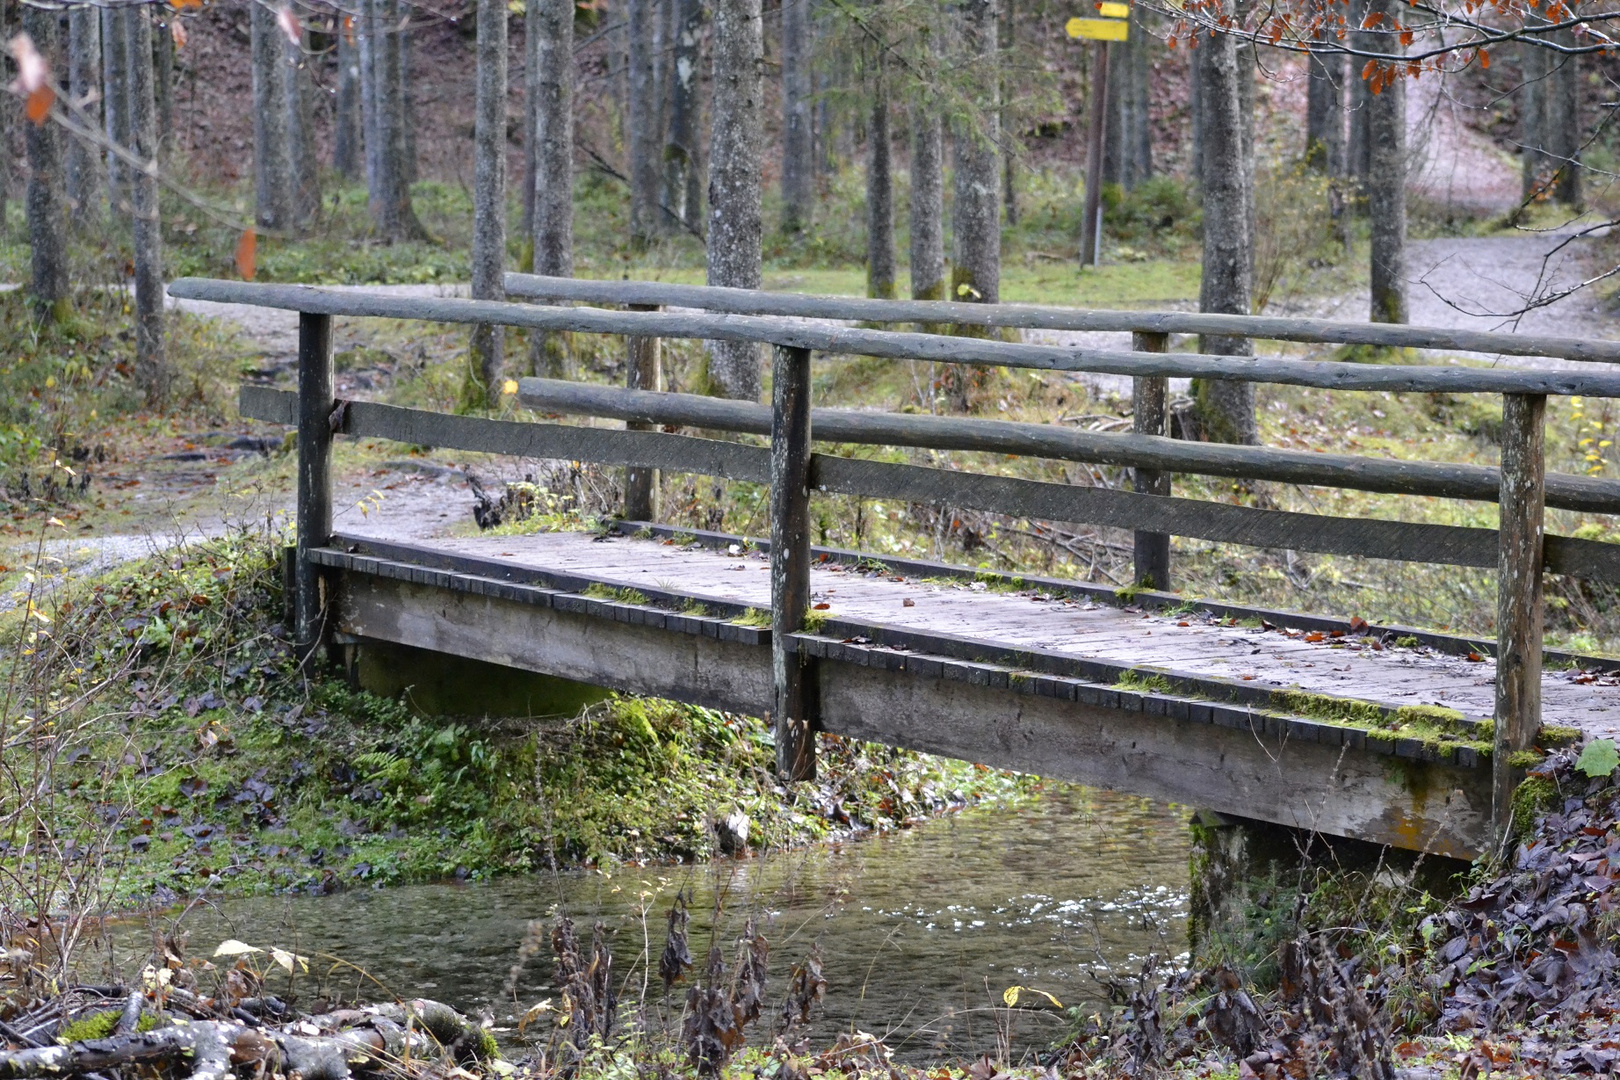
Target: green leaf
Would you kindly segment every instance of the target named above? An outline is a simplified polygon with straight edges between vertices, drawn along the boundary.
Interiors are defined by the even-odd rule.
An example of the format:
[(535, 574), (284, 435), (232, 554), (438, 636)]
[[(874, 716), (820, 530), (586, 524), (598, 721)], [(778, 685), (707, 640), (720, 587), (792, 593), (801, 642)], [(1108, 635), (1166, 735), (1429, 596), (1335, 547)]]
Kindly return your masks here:
[(1610, 775), (1620, 764), (1620, 752), (1617, 752), (1615, 741), (1611, 739), (1600, 739), (1587, 743), (1575, 765), (1578, 770), (1589, 777), (1600, 778)]

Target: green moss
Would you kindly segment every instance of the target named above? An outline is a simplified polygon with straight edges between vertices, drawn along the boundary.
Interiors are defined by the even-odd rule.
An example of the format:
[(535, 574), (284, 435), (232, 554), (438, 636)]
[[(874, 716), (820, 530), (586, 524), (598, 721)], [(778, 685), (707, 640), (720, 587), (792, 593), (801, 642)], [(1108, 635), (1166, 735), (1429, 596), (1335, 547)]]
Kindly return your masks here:
[(1538, 738), (1542, 745), (1552, 747), (1563, 747), (1575, 743), (1582, 735), (1581, 731), (1577, 728), (1558, 725), (1542, 724), (1538, 734)]
[(1515, 841), (1524, 839), (1532, 832), (1537, 820), (1560, 806), (1560, 794), (1555, 782), (1550, 777), (1532, 776), (1522, 781), (1514, 791), (1511, 802), (1512, 809), (1511, 832)]
[(806, 613), (802, 623), (803, 631), (811, 633), (819, 633), (825, 625), (831, 616), (829, 611), (812, 609)]
[(1404, 648), (1415, 648), (1419, 646), (1419, 639), (1413, 635), (1404, 635), (1397, 638), (1395, 642), (1396, 646)]
[[(64, 1044), (111, 1037), (122, 1015), (122, 1010), (113, 1009), (91, 1013), (63, 1026), (58, 1035), (58, 1042)], [(153, 1013), (142, 1011), (137, 1022), (137, 1031), (144, 1032), (153, 1030), (162, 1024), (160, 1017)]]
[(1121, 674), (1114, 684), (1114, 688), (1141, 693), (1170, 693), (1174, 690), (1168, 678), (1161, 674), (1152, 674), (1136, 671), (1128, 671)]
[(756, 608), (749, 608), (743, 613), (730, 620), (735, 625), (745, 626), (764, 629), (768, 629), (771, 625), (771, 617), (768, 611)]
[(689, 601), (681, 610), (681, 614), (696, 617), (706, 617), (709, 613), (705, 605), (700, 602), (694, 601)]
[(592, 583), (580, 594), (590, 598), (627, 604), (644, 605), (648, 603), (648, 598), (642, 593), (630, 587), (613, 587), (600, 583)]
[(1514, 752), (1508, 756), (1507, 763), (1512, 769), (1529, 770), (1541, 764), (1545, 756), (1539, 751), (1532, 749), (1528, 749)]
[(1384, 708), (1373, 703), (1356, 699), (1340, 698), (1294, 690), (1279, 690), (1272, 693), (1273, 706), (1282, 711), (1307, 718), (1354, 726), (1379, 727), (1386, 723), (1387, 715)]
[(1471, 722), (1459, 711), (1435, 705), (1406, 705), (1396, 709), (1394, 715), (1395, 723), (1400, 726), (1433, 730), (1445, 734), (1488, 741), (1494, 736), (1494, 725), (1493, 721)]

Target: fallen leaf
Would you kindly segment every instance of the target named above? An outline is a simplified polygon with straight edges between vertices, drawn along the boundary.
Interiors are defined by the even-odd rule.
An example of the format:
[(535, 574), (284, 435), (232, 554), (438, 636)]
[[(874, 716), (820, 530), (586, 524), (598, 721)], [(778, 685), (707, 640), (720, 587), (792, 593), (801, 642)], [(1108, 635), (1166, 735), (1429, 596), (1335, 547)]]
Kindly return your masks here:
[(1321, 642), (1325, 639), (1325, 635), (1319, 631), (1312, 631), (1305, 634), (1303, 640), (1309, 643)]
[(256, 271), (256, 230), (250, 226), (240, 236), (235, 251), (235, 265), (239, 274), (244, 280), (253, 281)]
[(225, 956), (235, 956), (263, 952), (260, 948), (249, 945), (236, 939), (227, 939), (218, 946), (212, 955), (216, 957)]

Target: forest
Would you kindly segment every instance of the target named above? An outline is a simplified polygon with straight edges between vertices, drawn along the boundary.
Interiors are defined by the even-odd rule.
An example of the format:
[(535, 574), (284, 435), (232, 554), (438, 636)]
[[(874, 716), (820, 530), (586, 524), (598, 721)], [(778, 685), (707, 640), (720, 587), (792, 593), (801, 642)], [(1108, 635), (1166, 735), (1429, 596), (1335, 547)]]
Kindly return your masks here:
[[(1548, 536), (1613, 553), (1615, 397), (1158, 377), (950, 359), (955, 345), (1291, 365), (1397, 380), (1427, 364), (1460, 378), (1613, 371), (1609, 364), (1326, 340), (904, 322), (941, 360), (417, 318), (329, 317), (192, 297), (196, 279), (328, 287), (341, 298), (542, 302), (508, 274), (1083, 312), (1259, 315), (1614, 343), (1620, 9), (1585, 0), (0, 0), (0, 854), (0, 1079), (535, 1080), (708, 1077), (958, 1080), (1605, 1075), (1620, 1071), (1620, 726), (1620, 588), (1567, 573), (1536, 574), (1533, 643), (1546, 642), (1547, 719), (1506, 755), (1489, 673), (1508, 667), (1506, 560), (1425, 561), (1214, 540), (802, 485), (803, 633), (887, 671), (954, 664), (1009, 693), (1139, 702), (1118, 739), (1122, 780), (1097, 787), (805, 723), (809, 773), (781, 769), (785, 729), (767, 710), (592, 685), (497, 659), (532, 645), (477, 631), (495, 663), (355, 633), (334, 615), (341, 576), (308, 571), (311, 443), (325, 447), (326, 540), (351, 567), (417, 542), (515, 559), (548, 538), (575, 554), (544, 602), (725, 641), (779, 640), (774, 486), (753, 478), (456, 448), (433, 431), (551, 430), (701, 443), (740, 462), (776, 455), (787, 355), (826, 422), (825, 459), (1020, 489), (1195, 500), (1224, 512), (1506, 538), (1508, 473), (1533, 421)], [(1311, 801), (1285, 777), (1233, 813), (1142, 792), (1133, 764), (1171, 708), (1228, 716), (1234, 745), (1280, 761), (1307, 729), (1329, 784), (1445, 818), (1470, 759), (1499, 817), (1477, 861), (1264, 817), (1261, 804)], [(1040, 669), (1041, 619), (1087, 617), (1116, 652), (1186, 631), (1204, 648), (1291, 657), (1272, 692), (1244, 667), (1200, 681), (1156, 664)], [(1279, 479), (1006, 448), (1009, 430), (1048, 446), (1173, 443), (1185, 456), (1274, 463)], [(1427, 664), (1482, 709), (1436, 693), (1395, 706), (1315, 689), (1380, 669), (1393, 692)], [(940, 602), (959, 651), (942, 660), (874, 638)], [(564, 407), (629, 391), (671, 391), (666, 419)], [(313, 430), (282, 410), (325, 349), (331, 362)], [(579, 576), (639, 544), (659, 567), (631, 585)], [(958, 447), (858, 439), (862, 421), (893, 431), (967, 430)], [(1422, 469), (1490, 488), (1485, 499), (1410, 492)], [(1194, 734), (1144, 774), (1191, 774), (1213, 736)], [(1385, 486), (1281, 478), (1372, 461)], [(998, 660), (967, 639), (1000, 619), (1025, 635)], [(1174, 577), (1143, 580), (1141, 538), (1153, 534)], [(876, 341), (887, 325), (849, 317), (808, 323)], [(872, 623), (850, 622), (863, 589), (889, 605)], [(1366, 835), (1405, 835), (1415, 826), (1388, 809)], [(657, 650), (618, 659), (598, 663), (653, 672)]]

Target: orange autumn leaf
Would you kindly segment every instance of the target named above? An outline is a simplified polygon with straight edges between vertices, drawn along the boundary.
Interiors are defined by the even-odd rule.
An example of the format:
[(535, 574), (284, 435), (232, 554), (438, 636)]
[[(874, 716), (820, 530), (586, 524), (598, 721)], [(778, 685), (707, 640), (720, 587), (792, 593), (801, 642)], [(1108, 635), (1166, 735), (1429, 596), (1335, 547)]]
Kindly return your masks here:
[(344, 36), (348, 44), (352, 46), (356, 44), (354, 33), (354, 21), (352, 16), (345, 15), (342, 20), (342, 25)]
[(49, 115), (56, 98), (54, 90), (50, 86), (46, 85), (33, 90), (28, 96), (25, 105), (25, 114), (28, 120), (37, 126), (44, 124)]
[(1490, 66), (1490, 56), (1488, 51), (1484, 49), (1479, 49), (1478, 56), (1482, 67), (1488, 69)]
[(199, 9), (203, 6), (203, 0), (169, 0), (171, 6), (176, 10)]
[(188, 41), (188, 33), (182, 21), (178, 19), (172, 19), (169, 24), (171, 36), (176, 48), (184, 48)]
[(250, 227), (242, 233), (235, 250), (235, 263), (237, 271), (242, 278), (249, 281), (253, 280), (256, 272), (256, 232), (254, 228)]

